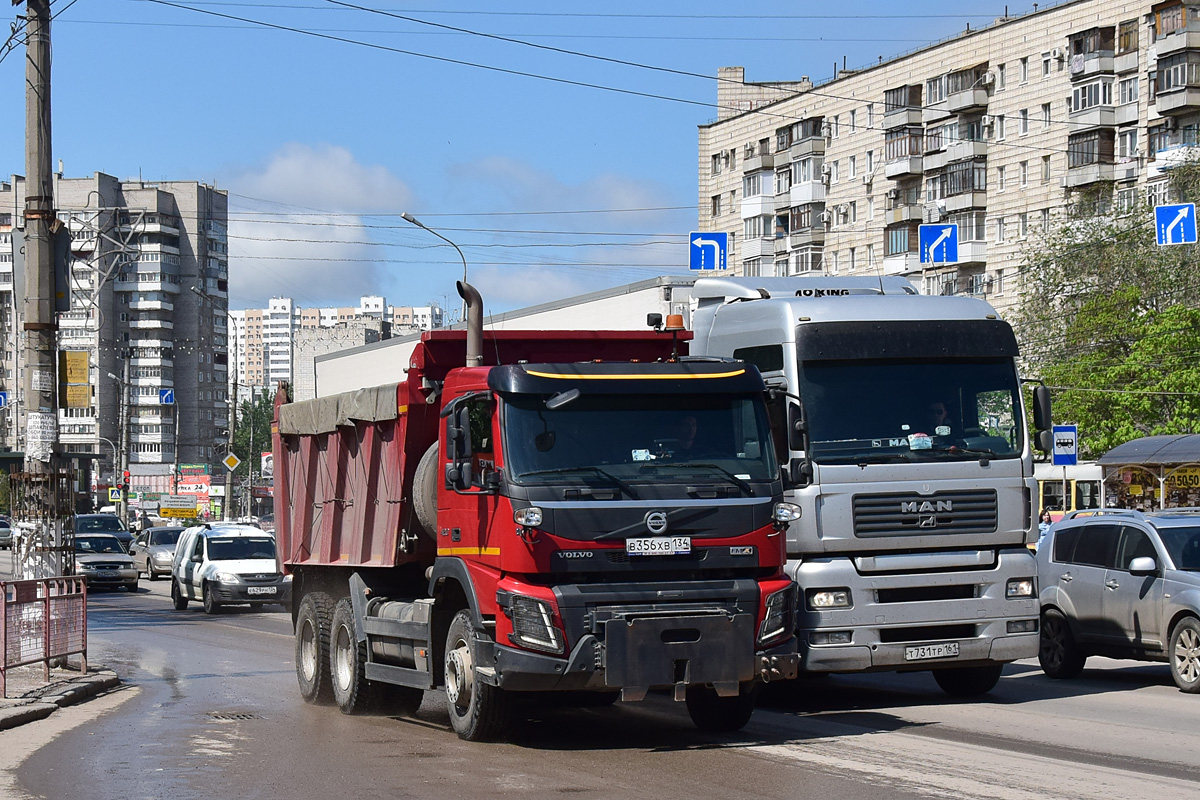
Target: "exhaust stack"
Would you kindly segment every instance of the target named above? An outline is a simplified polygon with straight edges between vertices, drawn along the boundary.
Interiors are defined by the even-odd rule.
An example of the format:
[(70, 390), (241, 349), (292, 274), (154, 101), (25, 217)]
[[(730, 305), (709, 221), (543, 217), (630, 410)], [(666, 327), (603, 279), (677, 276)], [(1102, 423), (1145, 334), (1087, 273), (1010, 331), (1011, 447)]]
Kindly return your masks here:
[(478, 291), (471, 285), (461, 281), (456, 281), (456, 288), (461, 298), (465, 301), (467, 309), (467, 328), (466, 367), (482, 366), (483, 302)]

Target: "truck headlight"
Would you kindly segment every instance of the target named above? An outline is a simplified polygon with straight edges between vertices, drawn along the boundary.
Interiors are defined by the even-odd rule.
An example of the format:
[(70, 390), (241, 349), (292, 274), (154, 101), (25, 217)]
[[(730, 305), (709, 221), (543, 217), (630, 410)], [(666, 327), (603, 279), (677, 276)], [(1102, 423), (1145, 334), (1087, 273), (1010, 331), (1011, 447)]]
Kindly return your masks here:
[(514, 644), (536, 650), (553, 653), (561, 653), (563, 649), (563, 634), (554, 624), (552, 608), (549, 603), (532, 597), (521, 595), (513, 595), (510, 600), (509, 607), (513, 630), (509, 637)]
[(836, 588), (838, 589), (807, 590), (806, 595), (806, 602), (809, 610), (817, 610), (841, 608), (848, 608), (852, 606), (851, 594), (848, 588)]
[(1026, 598), (1033, 597), (1035, 592), (1035, 583), (1033, 578), (1025, 578), (1023, 579), (1013, 579), (1008, 581), (1006, 587), (1006, 597), (1011, 599), (1014, 598)]
[(792, 503), (782, 502), (775, 504), (773, 510), (773, 521), (777, 523), (786, 523), (798, 520), (802, 517), (802, 510), (800, 506)]
[(519, 525), (529, 528), (535, 528), (540, 526), (543, 521), (543, 512), (541, 508), (536, 506), (531, 506), (524, 508), (515, 509), (513, 514), (514, 522)]
[(791, 627), (792, 609), (795, 601), (794, 586), (772, 593), (766, 600), (764, 618), (759, 630), (758, 643), (763, 644), (788, 632)]

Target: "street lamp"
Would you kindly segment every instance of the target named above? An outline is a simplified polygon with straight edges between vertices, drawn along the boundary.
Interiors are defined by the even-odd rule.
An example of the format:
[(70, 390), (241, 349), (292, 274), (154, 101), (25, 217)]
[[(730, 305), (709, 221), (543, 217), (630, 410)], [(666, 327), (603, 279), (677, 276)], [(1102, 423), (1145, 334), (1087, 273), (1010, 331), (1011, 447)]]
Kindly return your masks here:
[[(119, 376), (112, 372), (107, 372), (107, 376), (115, 381), (120, 388), (118, 411), (118, 432), (121, 444), (120, 450), (121, 462), (118, 466), (114, 461), (114, 477), (118, 468), (123, 473), (129, 469), (129, 449), (130, 445), (129, 424), (130, 404), (128, 374), (129, 360), (123, 360), (124, 377)], [(118, 510), (121, 518), (126, 519), (128, 507), (128, 492), (126, 488), (121, 493)]]
[[(401, 218), (406, 221), (431, 233), (451, 245), (458, 253), (462, 261), (464, 270), (463, 275), (463, 284), (467, 285), (467, 262), (461, 248), (451, 240), (440, 233), (430, 228), (415, 218), (411, 213), (406, 212), (401, 214)], [(464, 297), (462, 312), (462, 317), (465, 323), (466, 315), (466, 301)]]

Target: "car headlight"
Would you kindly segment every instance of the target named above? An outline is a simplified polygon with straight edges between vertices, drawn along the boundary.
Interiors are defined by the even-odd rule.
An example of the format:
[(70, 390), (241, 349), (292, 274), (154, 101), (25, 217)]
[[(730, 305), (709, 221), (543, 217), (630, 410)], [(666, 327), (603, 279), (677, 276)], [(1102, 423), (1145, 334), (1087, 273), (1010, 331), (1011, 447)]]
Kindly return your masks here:
[(846, 588), (837, 588), (835, 589), (814, 589), (806, 591), (806, 602), (809, 610), (818, 610), (842, 608), (848, 608), (852, 606), (850, 589)]
[(236, 574), (227, 572), (219, 572), (214, 575), (214, 580), (220, 583), (237, 583), (240, 581), (240, 577)]
[(291, 583), (294, 577), (290, 574), (285, 574), (282, 578), (282, 583)]
[(785, 589), (777, 591), (768, 596), (766, 601), (764, 618), (759, 630), (758, 643), (763, 644), (788, 632), (791, 627), (792, 611), (795, 600), (794, 585)]
[(1012, 579), (1007, 582), (1006, 589), (1006, 598), (1026, 598), (1033, 597), (1035, 592), (1035, 581), (1031, 578), (1026, 578), (1022, 579)]
[(165, 563), (169, 563), (173, 559), (173, 555), (168, 552), (161, 552), (153, 555), (153, 560), (157, 562)]
[(512, 595), (509, 607), (513, 630), (509, 637), (513, 643), (532, 649), (553, 653), (561, 653), (563, 649), (563, 634), (554, 624), (552, 608), (549, 603), (532, 597), (521, 595)]

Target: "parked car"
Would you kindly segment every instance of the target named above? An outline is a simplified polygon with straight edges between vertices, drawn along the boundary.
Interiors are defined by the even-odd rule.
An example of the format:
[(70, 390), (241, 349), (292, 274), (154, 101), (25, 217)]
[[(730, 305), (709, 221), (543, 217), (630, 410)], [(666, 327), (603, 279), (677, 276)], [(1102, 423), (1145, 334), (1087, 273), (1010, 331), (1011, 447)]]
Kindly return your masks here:
[(139, 573), (144, 573), (152, 581), (161, 576), (169, 576), (178, 540), (185, 528), (181, 526), (149, 527), (137, 535), (130, 545), (129, 552)]
[(10, 522), (7, 517), (0, 517), (0, 548), (9, 549), (12, 547), (13, 537), (13, 530)]
[(83, 577), (89, 587), (98, 586), (124, 586), (129, 592), (136, 592), (138, 588), (138, 572), (134, 566), (132, 557), (128, 555), (118, 538), (111, 534), (91, 534), (76, 535), (74, 541), (75, 565), (75, 574)]
[(235, 604), (262, 605), (272, 603), (291, 605), (292, 576), (283, 574), (278, 559), (275, 538), (256, 527), (243, 524), (205, 524), (185, 529), (181, 536), (172, 565), (171, 596), (175, 610), (185, 610), (190, 600), (201, 600), (206, 613), (216, 613), (222, 605)]
[(1042, 613), (1039, 660), (1045, 673), (1054, 679), (1078, 676), (1089, 656), (1099, 656), (1169, 662), (1174, 683), (1184, 692), (1200, 694), (1200, 509), (1172, 509), (1158, 512), (1103, 510), (1074, 512), (1053, 526), (1037, 555)]
[(76, 534), (107, 533), (117, 536), (126, 552), (133, 538), (133, 534), (118, 515), (105, 513), (95, 513), (93, 514), (79, 514), (75, 516), (75, 525), (74, 530)]

